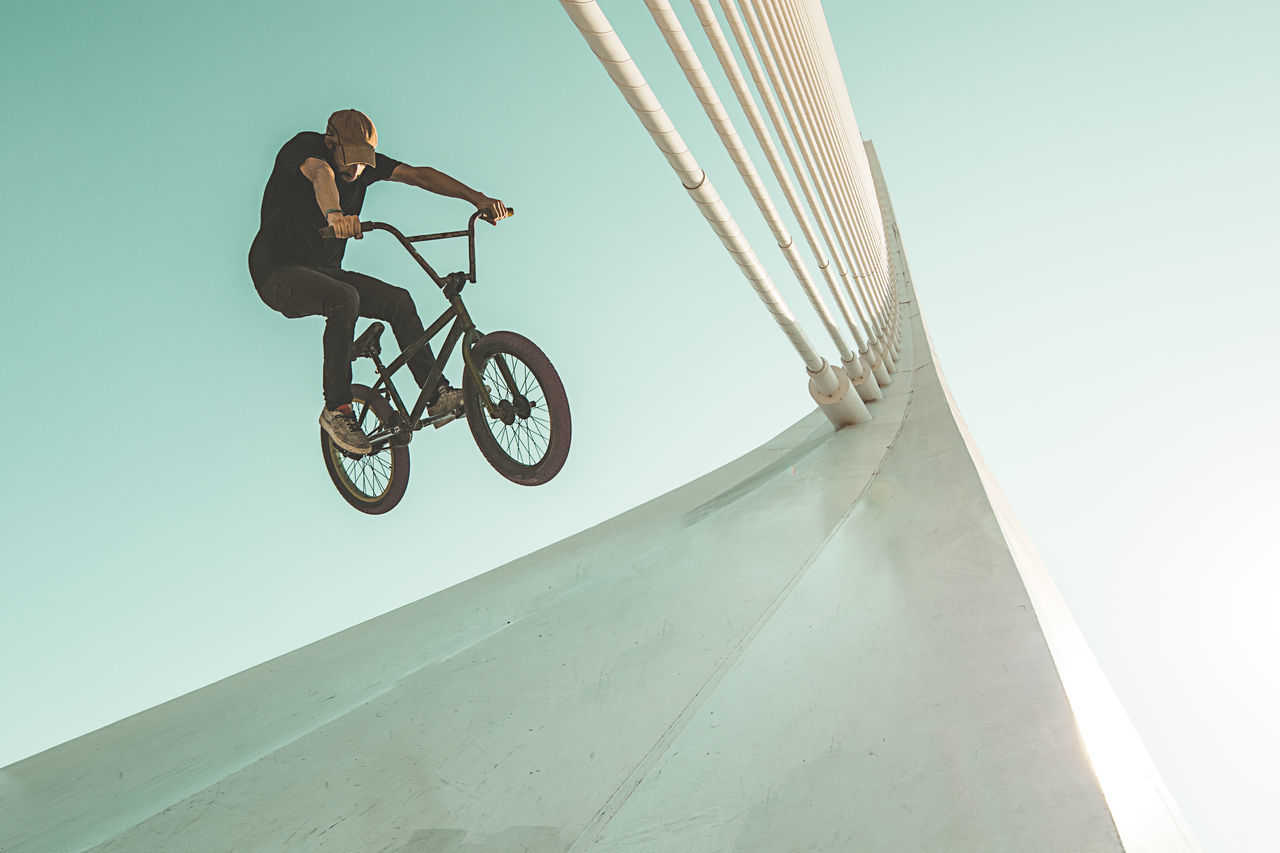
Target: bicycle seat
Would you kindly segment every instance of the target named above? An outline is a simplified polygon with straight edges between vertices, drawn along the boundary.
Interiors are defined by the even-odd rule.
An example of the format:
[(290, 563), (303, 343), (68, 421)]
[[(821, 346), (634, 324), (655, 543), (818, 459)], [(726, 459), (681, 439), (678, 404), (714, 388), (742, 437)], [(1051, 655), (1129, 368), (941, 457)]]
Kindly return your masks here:
[(375, 321), (352, 343), (351, 358), (353, 362), (361, 357), (373, 357), (380, 354), (380, 337), (385, 328), (383, 323)]

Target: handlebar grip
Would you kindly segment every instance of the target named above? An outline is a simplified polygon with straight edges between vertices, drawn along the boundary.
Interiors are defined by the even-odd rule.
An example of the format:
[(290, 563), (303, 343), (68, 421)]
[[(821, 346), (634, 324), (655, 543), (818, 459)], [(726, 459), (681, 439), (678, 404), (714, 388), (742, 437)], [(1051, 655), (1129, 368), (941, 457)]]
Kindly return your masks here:
[[(492, 224), (496, 224), (495, 219), (481, 212), (480, 218)], [(504, 218), (508, 218), (515, 215), (515, 209), (510, 207), (506, 208), (507, 214)]]
[[(331, 239), (336, 239), (335, 236), (333, 226), (326, 226), (319, 229), (319, 233), (322, 238)], [(375, 223), (362, 221), (361, 226), (362, 233), (368, 230), (373, 230), (372, 227)]]

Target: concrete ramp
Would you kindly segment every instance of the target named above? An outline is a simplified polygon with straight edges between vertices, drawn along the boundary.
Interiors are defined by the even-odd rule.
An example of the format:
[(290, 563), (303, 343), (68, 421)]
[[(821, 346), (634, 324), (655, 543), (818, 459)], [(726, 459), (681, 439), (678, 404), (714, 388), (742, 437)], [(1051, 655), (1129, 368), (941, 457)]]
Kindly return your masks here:
[(974, 445), (942, 380), (920, 316), (887, 195), (881, 194), (906, 319), (896, 375), (868, 423), (836, 433), (817, 411), (755, 451), (667, 495), (509, 565), (0, 771), (0, 851), (430, 851), (434, 853), (550, 853), (561, 851), (1031, 851), (1165, 853), (1195, 849), (1176, 808)]
[[(869, 424), (835, 433), (817, 411), (750, 454), (661, 498), (497, 570), (0, 771), (0, 849), (8, 851), (425, 851), (481, 853), (524, 851), (1092, 851), (1192, 849), (1186, 831), (1118, 708), (1068, 694), (1058, 663), (1070, 652), (1073, 678), (1102, 681), (1065, 612), (969, 446), (943, 385), (913, 302), (909, 301), (899, 371)], [(1120, 718), (1099, 745), (1113, 766), (1110, 787), (1101, 782), (1078, 724), (1080, 706), (1102, 721)]]

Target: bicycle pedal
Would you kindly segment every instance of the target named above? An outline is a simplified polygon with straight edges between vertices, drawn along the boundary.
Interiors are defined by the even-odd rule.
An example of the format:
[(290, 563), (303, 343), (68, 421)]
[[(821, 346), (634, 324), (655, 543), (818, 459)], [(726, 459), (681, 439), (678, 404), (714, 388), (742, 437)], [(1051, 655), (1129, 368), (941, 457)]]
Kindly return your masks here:
[(444, 415), (438, 420), (432, 422), (432, 426), (437, 429), (457, 419), (462, 413), (462, 409), (456, 409)]

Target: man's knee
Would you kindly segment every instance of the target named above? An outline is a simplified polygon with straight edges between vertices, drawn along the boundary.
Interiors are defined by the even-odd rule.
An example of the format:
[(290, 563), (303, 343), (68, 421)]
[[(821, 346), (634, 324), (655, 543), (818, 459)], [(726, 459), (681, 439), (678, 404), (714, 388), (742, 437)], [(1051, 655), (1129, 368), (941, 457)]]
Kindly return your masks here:
[(389, 303), (392, 313), (398, 316), (404, 316), (410, 314), (416, 314), (416, 307), (412, 297), (408, 290), (395, 286), (390, 286), (389, 299)]
[(390, 322), (393, 329), (398, 329), (407, 333), (421, 329), (421, 322), (415, 304), (411, 295), (406, 289), (394, 286), (389, 286), (382, 300), (383, 314), (382, 318)]
[(327, 294), (324, 304), (324, 314), (327, 318), (344, 321), (350, 321), (353, 325), (359, 315), (360, 305), (360, 299), (358, 291), (353, 287), (345, 283), (335, 282), (336, 286)]

